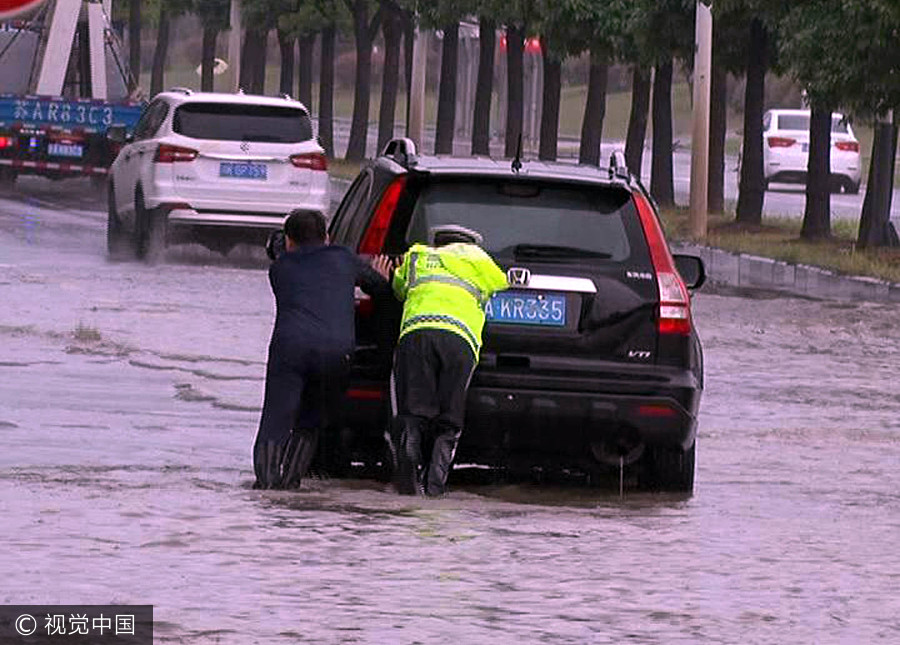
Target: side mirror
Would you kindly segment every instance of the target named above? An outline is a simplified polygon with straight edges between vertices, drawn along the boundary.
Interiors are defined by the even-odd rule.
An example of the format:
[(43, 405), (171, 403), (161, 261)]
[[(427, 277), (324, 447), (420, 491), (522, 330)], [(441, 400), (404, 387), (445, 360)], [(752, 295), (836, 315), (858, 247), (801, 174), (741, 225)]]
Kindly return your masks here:
[(131, 138), (127, 133), (125, 126), (113, 125), (108, 128), (106, 134), (107, 137), (111, 142), (123, 145), (130, 142)]
[(689, 255), (681, 255), (675, 254), (673, 258), (677, 269), (689, 290), (698, 289), (705, 283), (706, 277), (705, 267), (701, 258)]

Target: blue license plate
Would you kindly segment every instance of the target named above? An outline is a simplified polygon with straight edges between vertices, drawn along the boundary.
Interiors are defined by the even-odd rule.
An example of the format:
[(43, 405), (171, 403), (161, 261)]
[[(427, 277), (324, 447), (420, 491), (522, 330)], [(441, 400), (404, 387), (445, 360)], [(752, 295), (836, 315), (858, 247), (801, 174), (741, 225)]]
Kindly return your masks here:
[(65, 144), (52, 142), (48, 144), (48, 153), (50, 156), (74, 158), (80, 158), (83, 154), (83, 146), (75, 144)]
[(267, 166), (264, 164), (258, 164), (242, 162), (235, 163), (229, 162), (222, 162), (220, 165), (220, 177), (267, 180)]
[(502, 323), (562, 327), (566, 325), (566, 296), (559, 294), (540, 294), (511, 290), (496, 293), (485, 306), (486, 320), (495, 323)]

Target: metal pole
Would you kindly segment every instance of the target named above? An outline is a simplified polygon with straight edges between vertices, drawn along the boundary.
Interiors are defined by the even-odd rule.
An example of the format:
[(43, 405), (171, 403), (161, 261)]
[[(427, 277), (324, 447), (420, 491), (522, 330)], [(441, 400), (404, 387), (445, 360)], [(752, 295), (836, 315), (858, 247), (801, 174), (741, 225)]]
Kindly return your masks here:
[(709, 149), (710, 91), (712, 48), (712, 16), (710, 7), (698, 1), (696, 7), (695, 50), (693, 81), (693, 118), (692, 139), (689, 224), (692, 237), (696, 239), (705, 239), (708, 231), (708, 183)]
[(230, 29), (228, 41), (228, 65), (232, 75), (232, 90), (236, 92), (239, 88), (240, 78), (241, 43), (242, 33), (242, 21), (241, 0), (231, 0), (230, 11)]
[(407, 136), (414, 141), (418, 149), (424, 149), (425, 91), (427, 56), (427, 49), (430, 38), (431, 32), (427, 30), (420, 30), (417, 25), (415, 32), (412, 66), (412, 81), (409, 90), (409, 120), (407, 126)]

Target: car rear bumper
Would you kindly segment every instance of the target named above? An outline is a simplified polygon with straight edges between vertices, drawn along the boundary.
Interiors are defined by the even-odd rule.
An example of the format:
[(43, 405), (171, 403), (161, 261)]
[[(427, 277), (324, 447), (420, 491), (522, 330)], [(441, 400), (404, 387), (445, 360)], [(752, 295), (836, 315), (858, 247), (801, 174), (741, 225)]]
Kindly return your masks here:
[[(590, 460), (611, 463), (621, 456), (627, 464), (638, 458), (645, 446), (691, 447), (696, 437), (698, 408), (702, 390), (693, 372), (671, 370), (661, 379), (657, 374), (644, 380), (634, 373), (623, 379), (608, 380), (581, 375), (574, 377), (488, 372), (477, 373), (469, 390), (466, 423), (456, 461), (502, 466), (518, 455), (527, 455), (532, 462), (553, 461), (576, 462)], [(382, 437), (390, 417), (386, 383), (375, 380), (356, 380), (348, 392), (345, 423), (363, 437)]]

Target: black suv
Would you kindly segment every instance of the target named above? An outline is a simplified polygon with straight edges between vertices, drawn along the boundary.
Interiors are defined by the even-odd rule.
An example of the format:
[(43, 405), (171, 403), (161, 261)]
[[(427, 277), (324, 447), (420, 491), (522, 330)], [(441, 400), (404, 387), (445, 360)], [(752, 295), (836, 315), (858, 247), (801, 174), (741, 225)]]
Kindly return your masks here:
[[(702, 348), (691, 318), (689, 288), (699, 287), (706, 277), (700, 258), (670, 254), (654, 204), (640, 183), (627, 172), (621, 152), (613, 155), (608, 169), (558, 163), (418, 156), (411, 140), (391, 140), (382, 155), (367, 164), (350, 186), (330, 224), (331, 241), (363, 254), (402, 255), (413, 242), (427, 242), (429, 228), (454, 223), (481, 232), (485, 248), (507, 272), (511, 288), (494, 296), (486, 308), (487, 320), (481, 357), (469, 391), (467, 421), (455, 462), (488, 465), (517, 473), (563, 469), (598, 478), (612, 467), (618, 472), (634, 463), (641, 487), (690, 493), (693, 488), (698, 409), (703, 385)], [(358, 291), (357, 314), (357, 349), (346, 409), (345, 448), (352, 460), (372, 465), (383, 457), (384, 433), (390, 417), (389, 375), (401, 308), (396, 301), (374, 302)]]

